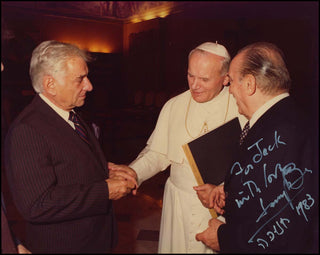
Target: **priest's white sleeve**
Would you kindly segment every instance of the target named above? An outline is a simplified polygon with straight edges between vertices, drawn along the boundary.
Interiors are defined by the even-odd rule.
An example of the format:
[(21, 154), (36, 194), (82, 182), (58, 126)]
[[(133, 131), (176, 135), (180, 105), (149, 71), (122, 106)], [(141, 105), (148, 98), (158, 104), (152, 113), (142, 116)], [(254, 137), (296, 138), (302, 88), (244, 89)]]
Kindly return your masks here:
[(155, 175), (161, 171), (165, 170), (170, 164), (170, 161), (164, 154), (150, 150), (150, 146), (148, 144), (140, 153), (136, 159), (132, 162), (130, 163), (129, 167), (133, 168), (136, 172), (138, 177), (138, 185), (139, 185), (144, 181), (150, 178)]

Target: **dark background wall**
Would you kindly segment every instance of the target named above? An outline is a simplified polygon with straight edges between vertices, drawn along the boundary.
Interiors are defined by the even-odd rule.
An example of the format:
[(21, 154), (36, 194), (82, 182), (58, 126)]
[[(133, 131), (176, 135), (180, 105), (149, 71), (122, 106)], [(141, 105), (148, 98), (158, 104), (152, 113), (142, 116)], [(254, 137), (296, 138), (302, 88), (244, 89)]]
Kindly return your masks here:
[[(315, 123), (318, 123), (318, 69), (319, 65), (318, 14), (318, 2), (202, 2), (194, 3), (189, 3), (189, 8), (184, 12), (169, 16), (164, 19), (159, 19), (154, 28), (146, 31), (128, 33), (127, 35), (132, 41), (129, 45), (129, 55), (127, 78), (127, 86), (130, 90), (142, 87), (146, 90), (151, 89), (163, 89), (170, 94), (187, 89), (186, 77), (187, 59), (189, 51), (201, 43), (207, 41), (218, 41), (226, 46), (233, 57), (240, 48), (250, 43), (258, 41), (267, 41), (277, 44), (284, 52), (292, 80), (292, 89), (291, 93), (302, 107), (314, 117)], [(133, 28), (137, 24), (127, 25)]]

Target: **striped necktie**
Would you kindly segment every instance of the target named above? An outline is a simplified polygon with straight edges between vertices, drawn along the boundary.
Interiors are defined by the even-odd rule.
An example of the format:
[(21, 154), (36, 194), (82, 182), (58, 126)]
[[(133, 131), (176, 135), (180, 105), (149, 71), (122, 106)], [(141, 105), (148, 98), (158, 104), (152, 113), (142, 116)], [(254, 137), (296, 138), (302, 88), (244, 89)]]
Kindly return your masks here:
[(245, 124), (245, 125), (240, 135), (240, 145), (243, 143), (244, 139), (247, 135), (250, 128), (249, 121)]
[(88, 144), (90, 145), (90, 143), (88, 137), (87, 131), (83, 125), (81, 123), (76, 113), (72, 111), (70, 111), (69, 120), (70, 120), (74, 123), (75, 127), (75, 130), (81, 138), (84, 141)]

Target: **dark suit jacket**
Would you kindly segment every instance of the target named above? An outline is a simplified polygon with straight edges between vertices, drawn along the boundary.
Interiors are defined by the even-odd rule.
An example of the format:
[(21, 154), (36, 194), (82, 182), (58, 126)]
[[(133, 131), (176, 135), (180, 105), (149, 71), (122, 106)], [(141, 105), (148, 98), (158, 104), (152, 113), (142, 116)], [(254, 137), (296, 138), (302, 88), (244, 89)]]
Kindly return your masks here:
[(309, 129), (312, 123), (303, 121), (303, 116), (295, 106), (290, 98), (284, 98), (267, 111), (253, 126), (239, 149), (237, 157), (225, 181), (226, 203), (225, 211), (226, 223), (218, 228), (218, 236), (221, 252), (232, 253), (302, 253), (318, 251), (318, 202), (319, 196), (318, 187), (318, 157), (317, 148), (314, 142), (318, 142), (317, 131)]
[(73, 128), (37, 95), (16, 119), (12, 125), (7, 135), (5, 149), (6, 167), (8, 180), (14, 201), (18, 209), (27, 222), (26, 233), (26, 246), (34, 253), (107, 253), (116, 242), (116, 225), (112, 205), (112, 201), (108, 199), (108, 187), (105, 181), (108, 176), (107, 163), (104, 154), (90, 129), (86, 126), (92, 144), (91, 148), (80, 138)]

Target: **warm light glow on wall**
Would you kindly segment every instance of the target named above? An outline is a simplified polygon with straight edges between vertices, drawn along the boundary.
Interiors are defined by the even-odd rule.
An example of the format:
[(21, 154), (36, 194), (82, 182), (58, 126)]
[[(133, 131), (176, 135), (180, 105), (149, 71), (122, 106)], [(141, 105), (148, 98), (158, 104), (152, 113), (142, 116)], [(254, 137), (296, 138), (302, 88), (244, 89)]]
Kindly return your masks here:
[(145, 21), (153, 19), (160, 17), (163, 18), (169, 15), (169, 12), (167, 12), (163, 11), (159, 13), (149, 12), (145, 13), (142, 17), (142, 15), (137, 15), (133, 16), (130, 20), (131, 23), (137, 23), (143, 21)]
[(143, 20), (137, 17), (135, 17), (131, 19), (131, 23), (137, 23), (142, 21)]
[(147, 13), (143, 16), (143, 20), (149, 20), (153, 19), (157, 17), (154, 13)]
[(100, 42), (88, 41), (85, 40), (80, 42), (80, 41), (68, 38), (60, 38), (56, 40), (63, 42), (77, 45), (80, 48), (91, 52), (102, 53), (112, 53), (113, 51), (113, 49), (104, 42)]
[(164, 18), (169, 15), (173, 7), (172, 3), (168, 3), (168, 4), (164, 6), (161, 8), (157, 8), (144, 13), (145, 14), (138, 15), (140, 14), (132, 16), (130, 20), (131, 23), (136, 23), (153, 19), (160, 17), (160, 18)]
[(169, 15), (169, 11), (161, 11), (163, 12), (159, 13), (159, 17), (164, 18)]
[(91, 46), (87, 47), (87, 51), (88, 50), (91, 52), (108, 53), (112, 53), (112, 50), (108, 47), (104, 45), (89, 45)]

